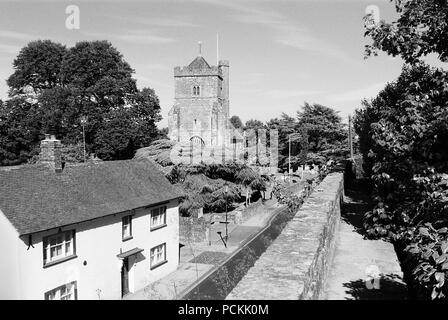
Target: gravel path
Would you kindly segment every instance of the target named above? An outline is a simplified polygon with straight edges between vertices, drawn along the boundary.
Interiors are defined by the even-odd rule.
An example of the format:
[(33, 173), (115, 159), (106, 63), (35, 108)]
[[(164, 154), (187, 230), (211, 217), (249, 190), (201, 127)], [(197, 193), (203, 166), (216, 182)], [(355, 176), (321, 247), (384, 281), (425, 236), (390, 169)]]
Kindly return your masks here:
[(370, 206), (362, 194), (348, 191), (344, 203), (341, 222), (336, 247), (335, 254), (325, 292), (325, 299), (331, 300), (402, 300), (407, 298), (407, 289), (405, 284), (402, 280), (403, 275), (394, 249), (392, 244), (379, 240), (367, 240), (363, 238), (362, 219), (364, 213)]

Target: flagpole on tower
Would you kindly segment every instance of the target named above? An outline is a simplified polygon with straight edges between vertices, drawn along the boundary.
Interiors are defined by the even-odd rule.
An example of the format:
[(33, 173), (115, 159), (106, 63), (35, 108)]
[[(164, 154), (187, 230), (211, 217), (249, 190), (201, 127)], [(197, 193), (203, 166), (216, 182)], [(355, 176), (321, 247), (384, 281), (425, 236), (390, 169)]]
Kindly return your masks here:
[(219, 35), (217, 32), (216, 37), (216, 42), (217, 50), (216, 48), (217, 61), (217, 65), (219, 65)]

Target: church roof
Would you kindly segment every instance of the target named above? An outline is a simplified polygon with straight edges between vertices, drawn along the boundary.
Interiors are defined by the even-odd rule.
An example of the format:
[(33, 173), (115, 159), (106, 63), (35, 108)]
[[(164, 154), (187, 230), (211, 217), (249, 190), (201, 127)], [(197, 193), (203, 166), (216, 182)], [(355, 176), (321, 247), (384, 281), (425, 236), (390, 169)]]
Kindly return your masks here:
[(202, 69), (210, 69), (210, 66), (207, 62), (202, 56), (197, 56), (188, 66), (188, 68), (193, 70)]

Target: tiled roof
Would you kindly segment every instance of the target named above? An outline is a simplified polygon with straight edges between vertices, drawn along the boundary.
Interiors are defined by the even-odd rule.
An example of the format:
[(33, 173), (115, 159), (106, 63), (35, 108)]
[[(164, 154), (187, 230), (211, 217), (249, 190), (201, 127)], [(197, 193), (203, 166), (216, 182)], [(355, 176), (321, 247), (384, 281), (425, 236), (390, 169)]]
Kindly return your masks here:
[(208, 69), (210, 68), (209, 64), (206, 61), (202, 56), (198, 56), (189, 64), (188, 68), (193, 70)]
[(0, 168), (0, 209), (21, 235), (46, 230), (101, 217), (178, 198), (181, 194), (179, 190), (171, 184), (150, 160), (144, 159), (134, 160), (94, 162), (90, 163), (66, 166), (62, 173), (56, 173), (47, 166), (42, 164), (8, 168)]

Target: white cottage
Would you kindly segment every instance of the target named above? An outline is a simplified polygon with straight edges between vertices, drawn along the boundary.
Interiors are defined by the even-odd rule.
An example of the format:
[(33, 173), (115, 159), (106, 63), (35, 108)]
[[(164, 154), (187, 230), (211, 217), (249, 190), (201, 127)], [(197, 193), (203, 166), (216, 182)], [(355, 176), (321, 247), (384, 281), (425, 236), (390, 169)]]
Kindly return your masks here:
[(0, 299), (117, 299), (142, 288), (175, 270), (179, 262), (179, 223), (178, 206), (180, 193), (169, 182), (154, 164), (147, 160), (107, 161), (64, 166), (60, 158), (60, 141), (48, 136), (41, 144), (41, 160), (38, 164), (0, 168), (0, 247), (2, 253), (0, 267)]

